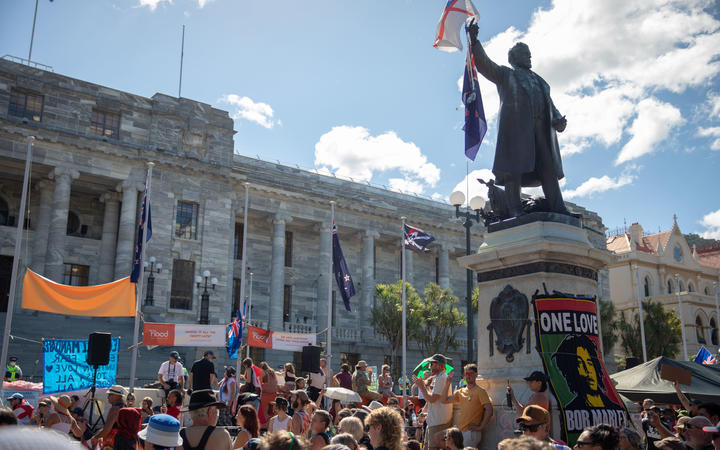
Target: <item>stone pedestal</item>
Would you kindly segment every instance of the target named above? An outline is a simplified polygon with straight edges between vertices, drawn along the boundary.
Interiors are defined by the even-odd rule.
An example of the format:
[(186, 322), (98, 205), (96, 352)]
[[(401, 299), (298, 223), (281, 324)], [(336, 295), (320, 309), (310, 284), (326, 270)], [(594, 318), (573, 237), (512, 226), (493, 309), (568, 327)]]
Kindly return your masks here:
[[(517, 411), (506, 406), (506, 382), (510, 382), (520, 403), (525, 404), (532, 394), (523, 378), (536, 370), (544, 370), (536, 346), (532, 301), (533, 294), (557, 291), (565, 293), (593, 297), (597, 291), (597, 271), (606, 266), (610, 259), (609, 253), (592, 247), (578, 220), (572, 217), (549, 213), (532, 213), (517, 219), (513, 219), (491, 227), (485, 242), (475, 254), (459, 258), (459, 262), (477, 274), (479, 294), (477, 361), (479, 372), (478, 384), (487, 390), (493, 401), (495, 415), (483, 434), (482, 448), (493, 448), (502, 439), (513, 436)], [(522, 335), (523, 339), (522, 347), (510, 357), (497, 348), (497, 335), (489, 343), (490, 303), (509, 285), (527, 298), (528, 319), (531, 323), (529, 343), (527, 325)], [(552, 407), (552, 435), (560, 437), (559, 411), (554, 398), (550, 393)]]

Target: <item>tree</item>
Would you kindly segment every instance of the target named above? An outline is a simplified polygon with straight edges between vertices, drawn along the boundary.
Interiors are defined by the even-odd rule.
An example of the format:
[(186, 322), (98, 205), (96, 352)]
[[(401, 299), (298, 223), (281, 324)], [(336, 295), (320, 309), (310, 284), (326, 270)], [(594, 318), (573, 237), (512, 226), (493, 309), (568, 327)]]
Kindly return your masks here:
[(420, 302), (420, 315), (422, 319), (419, 327), (408, 329), (423, 354), (428, 356), (437, 353), (447, 353), (449, 349), (457, 349), (456, 328), (466, 324), (466, 318), (455, 305), (460, 301), (453, 295), (451, 289), (443, 289), (435, 283), (430, 283), (424, 292), (424, 297)]
[(619, 324), (618, 320), (615, 318), (616, 314), (614, 304), (608, 300), (598, 299), (598, 308), (600, 312), (600, 320), (602, 337), (603, 353), (604, 356), (612, 351), (619, 338), (617, 333)]
[[(672, 359), (677, 356), (681, 342), (681, 328), (680, 321), (673, 311), (665, 309), (661, 303), (647, 300), (642, 302), (643, 311), (645, 316), (644, 321), (645, 338), (648, 360), (662, 355)], [(622, 312), (618, 323), (618, 327), (622, 348), (628, 356), (636, 357), (642, 360), (642, 346), (638, 311), (634, 311), (627, 321), (625, 317), (625, 312)]]
[[(377, 333), (387, 338), (390, 349), (393, 365), (392, 369), (396, 379), (399, 372), (397, 361), (397, 356), (402, 344), (402, 280), (392, 284), (376, 284), (375, 304), (371, 309), (371, 322)], [(406, 325), (409, 336), (411, 330), (419, 327), (422, 320), (420, 313), (420, 297), (411, 284), (406, 282)]]

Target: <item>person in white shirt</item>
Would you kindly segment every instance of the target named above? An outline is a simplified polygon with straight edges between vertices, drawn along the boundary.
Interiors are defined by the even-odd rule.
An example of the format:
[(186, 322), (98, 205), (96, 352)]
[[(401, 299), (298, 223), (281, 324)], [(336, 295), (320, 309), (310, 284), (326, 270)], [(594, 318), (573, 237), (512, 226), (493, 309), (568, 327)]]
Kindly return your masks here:
[(423, 379), (413, 376), (413, 382), (417, 385), (419, 390), (423, 395), (427, 403), (428, 410), (426, 419), (427, 427), (423, 448), (436, 449), (440, 449), (434, 437), (452, 426), (452, 405), (445, 402), (450, 393), (450, 387), (451, 379), (445, 371), (446, 363), (446, 358), (440, 354), (435, 354), (430, 359), (430, 367), (432, 375), (431, 390), (429, 391)]
[(172, 351), (169, 356), (169, 360), (162, 363), (158, 372), (158, 380), (161, 384), (166, 397), (171, 390), (176, 389), (180, 390), (182, 392), (184, 389), (184, 372), (182, 363), (179, 361), (180, 357), (178, 351)]

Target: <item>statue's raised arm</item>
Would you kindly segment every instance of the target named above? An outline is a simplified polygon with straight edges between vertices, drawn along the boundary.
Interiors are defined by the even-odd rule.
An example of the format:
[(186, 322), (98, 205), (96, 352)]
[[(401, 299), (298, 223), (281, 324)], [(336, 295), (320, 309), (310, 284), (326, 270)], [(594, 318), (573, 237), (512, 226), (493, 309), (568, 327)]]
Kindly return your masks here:
[(486, 78), (497, 85), (500, 81), (502, 76), (502, 71), (500, 67), (488, 57), (481, 44), (477, 39), (479, 27), (475, 18), (473, 18), (468, 26), (468, 30), (470, 37), (470, 44), (472, 47), (473, 56), (477, 70)]

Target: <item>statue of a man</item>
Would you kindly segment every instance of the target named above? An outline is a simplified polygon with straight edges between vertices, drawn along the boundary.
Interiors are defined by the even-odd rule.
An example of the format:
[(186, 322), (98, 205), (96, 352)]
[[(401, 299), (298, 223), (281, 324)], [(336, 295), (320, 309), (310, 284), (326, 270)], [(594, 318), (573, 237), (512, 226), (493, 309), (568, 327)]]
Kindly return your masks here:
[(469, 29), (476, 69), (490, 81), (496, 84), (500, 100), (497, 143), (493, 169), (495, 184), (505, 186), (510, 215), (515, 216), (523, 214), (520, 194), (522, 187), (542, 186), (550, 211), (565, 214), (569, 214), (564, 204), (558, 181), (564, 177), (556, 132), (565, 131), (567, 119), (559, 113), (552, 102), (549, 85), (538, 75), (531, 70), (531, 55), (527, 45), (519, 42), (508, 51), (508, 59), (512, 68), (498, 65), (489, 59), (482, 46), (477, 40), (478, 26), (473, 19)]

